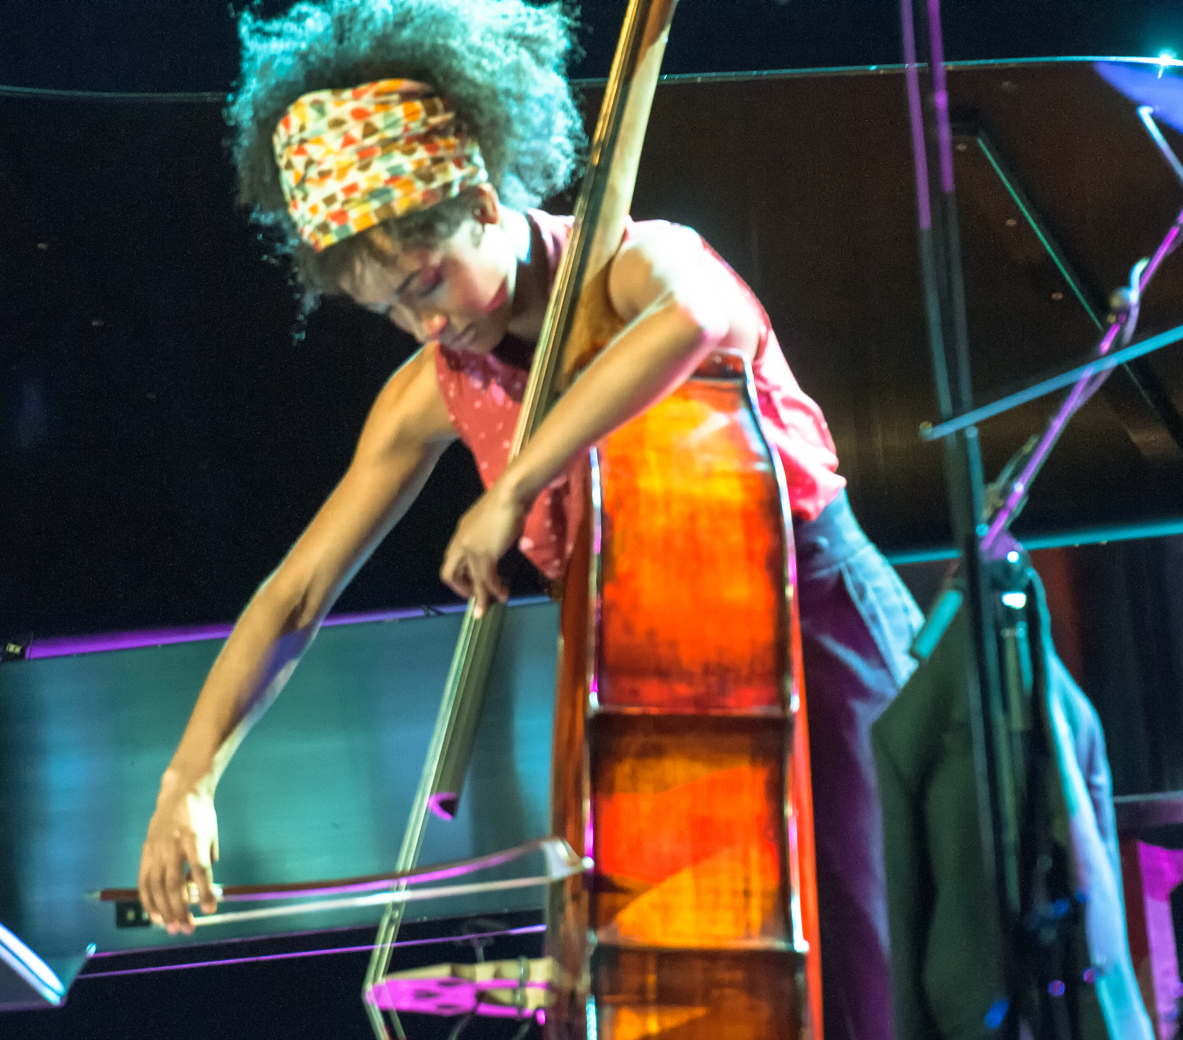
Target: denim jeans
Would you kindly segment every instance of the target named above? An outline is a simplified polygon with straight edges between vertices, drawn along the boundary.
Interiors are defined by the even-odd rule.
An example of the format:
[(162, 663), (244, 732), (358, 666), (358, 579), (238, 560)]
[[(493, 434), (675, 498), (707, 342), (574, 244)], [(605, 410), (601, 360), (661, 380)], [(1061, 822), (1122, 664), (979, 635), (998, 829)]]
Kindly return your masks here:
[(859, 528), (843, 491), (815, 520), (794, 524), (798, 572), (798, 591), (810, 739), (826, 1040), (892, 1040), (893, 1027), (882, 825), (869, 727), (898, 693), (917, 663), (907, 651), (924, 617), (891, 566)]

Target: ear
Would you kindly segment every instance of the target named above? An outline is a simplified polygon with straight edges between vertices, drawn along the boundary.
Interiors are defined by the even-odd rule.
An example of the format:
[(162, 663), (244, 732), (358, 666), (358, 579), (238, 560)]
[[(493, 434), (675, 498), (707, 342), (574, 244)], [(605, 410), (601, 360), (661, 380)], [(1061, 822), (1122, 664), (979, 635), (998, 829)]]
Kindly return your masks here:
[(499, 223), (501, 217), (499, 197), (495, 188), (487, 182), (483, 182), (474, 188), (475, 199), (473, 209), (473, 216), (480, 223), (484, 225), (493, 225)]

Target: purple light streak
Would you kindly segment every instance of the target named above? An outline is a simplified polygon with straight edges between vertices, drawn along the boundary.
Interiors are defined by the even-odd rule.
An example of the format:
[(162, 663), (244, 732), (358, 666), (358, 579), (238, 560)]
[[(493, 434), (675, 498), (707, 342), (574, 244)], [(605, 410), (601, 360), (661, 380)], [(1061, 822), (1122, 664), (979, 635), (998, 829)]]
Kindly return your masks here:
[(436, 792), (428, 798), (428, 808), (438, 818), (449, 821), (455, 818), (455, 813), (458, 802), (455, 792)]
[(920, 229), (928, 232), (932, 225), (927, 168), (926, 146), (924, 138), (923, 119), (911, 0), (901, 0), (906, 87), (908, 99), (916, 176)]
[(308, 896), (330, 896), (390, 889), (401, 881), (408, 886), (440, 881), (470, 874), (506, 864), (531, 853), (542, 851), (549, 839), (542, 839), (474, 860), (435, 869), (418, 871), (402, 878), (383, 879), (324, 887), (312, 887), (304, 889), (280, 890), (252, 893), (240, 893), (224, 896), (222, 901), (226, 902), (283, 900)]
[(928, 9), (930, 44), (932, 56), (934, 84), (934, 95), (937, 113), (938, 150), (942, 189), (947, 194), (953, 192), (953, 166), (951, 136), (948, 107), (948, 98), (940, 18), (940, 0), (928, 0)]
[[(152, 647), (187, 642), (228, 638), (234, 625), (223, 623), (150, 630), (34, 639), (26, 653), (26, 659), (39, 659), (87, 653)], [(443, 604), (436, 606), (329, 615), (322, 623), (322, 627), (382, 621), (400, 620), (463, 612), (466, 604)], [(547, 597), (537, 596), (510, 600), (510, 606), (531, 605), (550, 601)]]
[[(1023, 500), (1026, 490), (1040, 469), (1071, 417), (1101, 386), (1110, 373), (1106, 371), (1080, 377), (1056, 413), (1032, 455), (1015, 481), (1002, 507), (993, 520), (981, 543), (981, 552), (988, 555), (1004, 530), (1006, 530)], [(1183, 231), (1183, 212), (1181, 212), (1138, 279), (1138, 291), (1141, 295), (1165, 258), (1174, 247)], [(1129, 317), (1128, 313), (1121, 316), (1108, 327), (1098, 347), (1098, 356), (1107, 355)]]
[[(77, 976), (77, 980), (143, 974), (155, 972), (272, 961), (301, 958), (315, 956), (372, 951), (374, 943), (364, 945), (229, 958), (98, 972), (86, 972)], [(535, 924), (502, 931), (399, 941), (390, 945), (397, 948), (420, 946), (469, 939), (493, 938), (516, 935), (533, 934), (545, 931), (545, 924)], [(113, 952), (107, 956), (119, 955)]]
[[(163, 948), (155, 946), (146, 946), (95, 952), (90, 955), (90, 959), (158, 954)], [(356, 931), (359, 926), (352, 925), (321, 929), (307, 929), (282, 933), (286, 939), (295, 939), (310, 936), (323, 936), (338, 932)], [(256, 935), (215, 939), (210, 939), (196, 945), (203, 947), (222, 946), (258, 942), (261, 937)], [(185, 952), (186, 946), (168, 948), (175, 952)]]

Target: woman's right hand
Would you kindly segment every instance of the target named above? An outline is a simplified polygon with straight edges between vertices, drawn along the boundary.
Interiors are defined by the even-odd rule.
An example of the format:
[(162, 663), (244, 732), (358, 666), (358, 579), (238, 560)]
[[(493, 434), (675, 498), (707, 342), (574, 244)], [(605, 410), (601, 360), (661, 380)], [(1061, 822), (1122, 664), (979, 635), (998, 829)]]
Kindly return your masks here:
[(214, 913), (217, 903), (213, 888), (212, 863), (218, 859), (217, 821), (213, 801), (213, 783), (207, 778), (194, 782), (183, 781), (170, 771), (165, 773), (142, 853), (138, 882), (141, 903), (153, 923), (164, 925), (170, 934), (193, 932), (194, 924), (188, 897), (188, 883), (194, 883), (203, 913)]

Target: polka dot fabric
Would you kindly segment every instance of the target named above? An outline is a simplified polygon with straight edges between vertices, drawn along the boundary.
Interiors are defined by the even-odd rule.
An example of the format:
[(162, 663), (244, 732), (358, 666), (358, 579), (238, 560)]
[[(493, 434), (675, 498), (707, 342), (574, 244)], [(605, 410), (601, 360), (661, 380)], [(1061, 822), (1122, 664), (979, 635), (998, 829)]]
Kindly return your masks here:
[[(483, 484), (488, 488), (505, 469), (529, 373), (490, 355), (480, 355), (435, 345), (437, 374), (452, 423), (474, 455)], [(583, 515), (583, 496), (586, 483), (586, 463), (581, 459), (539, 495), (528, 515), (519, 548), (549, 580), (561, 578)]]
[(488, 178), (477, 141), (466, 135), (446, 101), (433, 95), (429, 86), (412, 80), (388, 79), (344, 89), (322, 90), (303, 95), (287, 109), (274, 131), (273, 145), (288, 210), (302, 237), (318, 251), (392, 217), (426, 208)]

